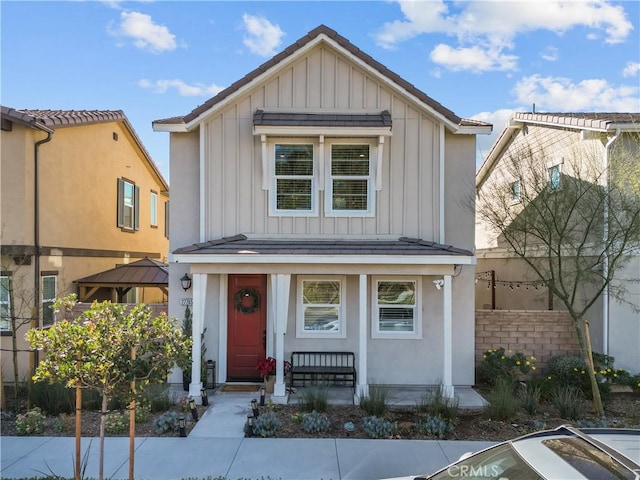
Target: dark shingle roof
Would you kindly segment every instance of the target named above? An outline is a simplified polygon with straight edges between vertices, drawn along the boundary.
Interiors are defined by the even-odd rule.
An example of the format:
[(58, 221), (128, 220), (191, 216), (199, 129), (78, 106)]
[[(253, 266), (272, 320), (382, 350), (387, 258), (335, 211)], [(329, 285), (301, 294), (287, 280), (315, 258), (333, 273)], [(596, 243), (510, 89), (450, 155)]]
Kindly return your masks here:
[(254, 125), (282, 126), (329, 126), (352, 127), (391, 127), (392, 123), (390, 113), (386, 110), (378, 114), (329, 114), (322, 113), (318, 114), (296, 113), (272, 112), (266, 112), (262, 110), (257, 110), (254, 114), (253, 121)]
[(273, 57), (192, 111), (183, 117), (174, 117), (170, 119), (164, 119), (153, 121), (158, 124), (172, 124), (189, 123), (261, 75), (287, 58), (322, 34), (330, 38), (343, 48), (361, 60), (376, 71), (404, 89), (409, 93), (453, 123), (462, 126), (490, 126), (490, 124), (473, 120), (463, 119), (430, 97), (410, 83), (361, 50), (335, 31), (324, 25), (320, 25)]
[(115, 286), (124, 286), (128, 285), (145, 286), (168, 286), (168, 265), (148, 258), (146, 258), (129, 264), (120, 265), (112, 269), (76, 280), (76, 283), (88, 285)]
[(385, 255), (434, 255), (439, 256), (446, 255), (473, 256), (472, 252), (451, 246), (405, 237), (394, 240), (309, 240), (250, 239), (243, 235), (236, 235), (180, 248), (172, 253), (179, 254), (241, 255), (245, 254), (258, 255), (284, 255), (288, 256), (303, 255), (358, 256)]

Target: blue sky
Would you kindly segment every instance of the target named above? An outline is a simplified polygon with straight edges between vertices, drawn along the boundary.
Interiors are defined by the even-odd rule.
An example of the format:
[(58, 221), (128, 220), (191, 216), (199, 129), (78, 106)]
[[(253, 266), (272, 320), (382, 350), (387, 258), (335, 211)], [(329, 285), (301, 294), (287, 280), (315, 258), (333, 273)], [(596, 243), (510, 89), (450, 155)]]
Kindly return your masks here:
[(513, 111), (530, 111), (535, 102), (536, 111), (640, 111), (640, 1), (473, 1), (445, 2), (436, 0), (342, 1), (139, 1), (91, 1), (41, 2), (1, 0), (1, 68), (0, 103), (11, 108), (88, 110), (95, 109), (123, 110), (168, 181), (169, 134), (152, 131), (152, 120), (186, 114), (322, 23), (329, 27), (461, 117), (480, 119), (494, 124), (494, 135), (479, 137), (477, 162), (481, 160)]

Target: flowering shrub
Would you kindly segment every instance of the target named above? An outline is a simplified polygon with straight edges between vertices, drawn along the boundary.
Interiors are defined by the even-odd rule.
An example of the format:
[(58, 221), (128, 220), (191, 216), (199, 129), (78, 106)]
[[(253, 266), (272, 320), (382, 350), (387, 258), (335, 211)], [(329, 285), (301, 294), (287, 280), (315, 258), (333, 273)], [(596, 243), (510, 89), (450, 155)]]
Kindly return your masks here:
[[(276, 374), (276, 359), (272, 357), (266, 357), (268, 358), (259, 361), (256, 368), (259, 372), (260, 376), (264, 378), (265, 380), (269, 380), (270, 376)], [(291, 366), (290, 362), (284, 360), (284, 373), (285, 375), (289, 373)]]
[(122, 433), (126, 431), (129, 425), (129, 420), (128, 416), (123, 414), (119, 412), (111, 412), (106, 415), (105, 422), (105, 429), (107, 433), (114, 434)]
[(36, 407), (29, 410), (24, 414), (17, 415), (15, 424), (18, 435), (28, 435), (40, 433), (44, 432), (44, 426), (45, 418), (40, 408)]
[(480, 366), (479, 375), (481, 381), (490, 385), (494, 385), (498, 378), (507, 378), (515, 381), (518, 375), (527, 373), (537, 370), (533, 362), (537, 359), (533, 356), (527, 357), (518, 351), (513, 355), (510, 349), (507, 353), (504, 348), (501, 347), (496, 349), (490, 349), (485, 352), (483, 356), (483, 361)]

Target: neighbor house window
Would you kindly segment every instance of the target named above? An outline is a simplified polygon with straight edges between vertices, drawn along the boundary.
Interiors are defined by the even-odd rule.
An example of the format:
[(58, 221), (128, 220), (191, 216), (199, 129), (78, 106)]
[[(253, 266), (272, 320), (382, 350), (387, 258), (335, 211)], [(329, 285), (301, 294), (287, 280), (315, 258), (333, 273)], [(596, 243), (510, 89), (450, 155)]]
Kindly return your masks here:
[(554, 165), (548, 169), (548, 185), (551, 190), (556, 190), (560, 187), (561, 183), (561, 165)]
[(157, 205), (158, 195), (157, 193), (152, 191), (150, 197), (150, 222), (151, 226), (156, 227), (157, 227)]
[(419, 279), (381, 278), (374, 279), (373, 311), (372, 337), (377, 338), (391, 337), (400, 338), (421, 338), (421, 319), (419, 307), (420, 303), (420, 287), (421, 283)]
[(11, 325), (10, 317), (11, 313), (11, 307), (10, 303), (11, 299), (10, 293), (11, 287), (11, 277), (7, 275), (2, 275), (0, 278), (0, 331), (11, 331)]
[(42, 326), (49, 326), (53, 324), (55, 320), (55, 315), (52, 307), (56, 297), (56, 293), (57, 275), (44, 275), (42, 278)]
[(512, 203), (516, 203), (520, 201), (520, 198), (521, 184), (519, 180), (514, 182), (511, 185), (511, 199)]
[(372, 206), (371, 193), (372, 189), (371, 146), (367, 144), (331, 144), (330, 154), (329, 182), (327, 186), (327, 214), (336, 215), (347, 214), (351, 216), (361, 214), (372, 213)]
[(117, 223), (118, 227), (128, 230), (139, 230), (139, 187), (128, 181), (123, 179), (118, 179), (118, 214)]
[(308, 215), (316, 212), (316, 192), (314, 162), (314, 144), (274, 144), (275, 182), (275, 212), (293, 215)]
[(344, 314), (345, 290), (345, 277), (298, 277), (297, 327), (297, 336), (310, 338), (321, 337), (333, 337), (346, 338), (346, 332)]

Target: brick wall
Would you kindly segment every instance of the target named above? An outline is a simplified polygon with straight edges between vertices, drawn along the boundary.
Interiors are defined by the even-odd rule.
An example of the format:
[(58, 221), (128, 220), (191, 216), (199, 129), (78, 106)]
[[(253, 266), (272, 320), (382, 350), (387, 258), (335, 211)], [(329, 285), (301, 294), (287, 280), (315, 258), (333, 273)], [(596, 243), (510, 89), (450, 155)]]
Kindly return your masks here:
[(547, 361), (551, 356), (572, 352), (579, 352), (580, 348), (573, 321), (567, 312), (560, 311), (530, 310), (476, 310), (476, 325), (475, 346), (476, 368), (483, 359), (483, 354), (486, 350), (502, 347), (515, 353), (520, 352), (527, 356), (536, 356), (535, 366), (539, 371), (543, 371)]

